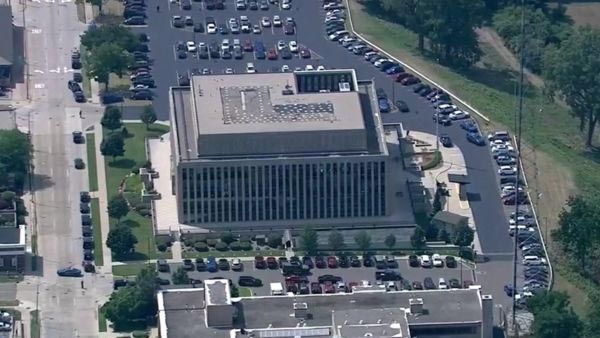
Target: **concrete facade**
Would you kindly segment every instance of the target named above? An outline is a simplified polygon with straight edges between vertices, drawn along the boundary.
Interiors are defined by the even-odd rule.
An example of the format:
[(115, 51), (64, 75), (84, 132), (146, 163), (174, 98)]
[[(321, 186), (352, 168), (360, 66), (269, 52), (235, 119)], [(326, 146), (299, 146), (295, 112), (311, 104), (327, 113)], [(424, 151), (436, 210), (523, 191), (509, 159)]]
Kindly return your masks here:
[(20, 272), (24, 270), (25, 266), (26, 243), (25, 242), (25, 231), (23, 226), (15, 227), (0, 227), (0, 272), (11, 271), (15, 271)]
[[(259, 227), (319, 225), (337, 225), (390, 223), (391, 216), (402, 184), (389, 184), (404, 172), (394, 169), (396, 144), (390, 146), (387, 133), (382, 126), (373, 83), (368, 81), (357, 82), (353, 70), (330, 71), (193, 77), (191, 88), (171, 88), (171, 124), (172, 176), (180, 223), (208, 227)], [(403, 222), (412, 223), (412, 217), (406, 217)], [(294, 93), (282, 94), (285, 89)]]

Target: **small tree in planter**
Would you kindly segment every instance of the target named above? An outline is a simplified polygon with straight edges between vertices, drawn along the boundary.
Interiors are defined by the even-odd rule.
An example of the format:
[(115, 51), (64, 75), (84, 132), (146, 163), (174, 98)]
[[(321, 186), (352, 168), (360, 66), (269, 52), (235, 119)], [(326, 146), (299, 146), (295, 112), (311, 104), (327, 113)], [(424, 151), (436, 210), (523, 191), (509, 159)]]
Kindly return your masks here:
[(227, 251), (229, 248), (227, 244), (222, 242), (217, 242), (215, 246), (215, 249), (219, 251)]

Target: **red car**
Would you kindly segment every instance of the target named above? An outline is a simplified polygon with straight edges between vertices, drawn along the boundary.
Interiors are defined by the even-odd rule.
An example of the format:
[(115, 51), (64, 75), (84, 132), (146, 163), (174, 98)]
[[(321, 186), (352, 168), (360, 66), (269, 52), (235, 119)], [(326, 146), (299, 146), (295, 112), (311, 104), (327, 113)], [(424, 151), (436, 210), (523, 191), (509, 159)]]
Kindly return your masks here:
[(314, 294), (321, 294), (323, 291), (319, 283), (315, 282), (312, 282), (310, 285), (311, 289), (311, 293)]
[(348, 284), (348, 292), (352, 292), (354, 291), (354, 287), (358, 287), (359, 285), (360, 284), (356, 282), (352, 282)]
[(292, 281), (287, 281), (286, 279), (285, 285), (286, 283), (286, 288), (287, 292), (289, 292), (296, 293), (298, 290), (296, 283), (295, 283)]
[(255, 268), (258, 269), (265, 269), (267, 265), (265, 261), (263, 256), (255, 256)]
[(309, 58), (311, 57), (311, 53), (309, 49), (303, 46), (300, 46), (299, 50), (299, 54), (301, 58)]
[(404, 73), (400, 73), (396, 75), (395, 80), (396, 82), (400, 82), (404, 79), (411, 76), (411, 74), (403, 72)]
[(279, 268), (278, 262), (277, 262), (276, 258), (271, 256), (272, 257), (268, 257), (266, 261), (267, 267), (270, 269), (275, 269)]
[(335, 287), (330, 281), (324, 283), (324, 292), (327, 293), (335, 293)]
[(298, 283), (305, 282), (303, 283), (308, 283), (308, 281), (307, 277), (295, 276), (290, 276), (285, 278), (286, 283), (289, 282)]
[(288, 24), (285, 25), (283, 29), (284, 30), (284, 34), (288, 35), (292, 35), (295, 34), (295, 28), (293, 24), (288, 23)]
[(401, 84), (406, 86), (411, 85), (413, 85), (421, 82), (422, 81), (418, 78), (411, 75), (411, 76), (406, 78), (401, 81)]
[(316, 267), (321, 269), (326, 267), (327, 265), (323, 257), (321, 256), (316, 256), (315, 259), (315, 265)]
[(327, 264), (329, 268), (337, 268), (338, 266), (338, 262), (335, 256), (329, 256), (327, 259)]
[(250, 40), (246, 40), (242, 43), (242, 47), (245, 52), (252, 52), (253, 50), (253, 46)]
[(267, 52), (267, 58), (270, 60), (276, 60), (278, 56), (276, 50), (274, 48), (270, 48)]

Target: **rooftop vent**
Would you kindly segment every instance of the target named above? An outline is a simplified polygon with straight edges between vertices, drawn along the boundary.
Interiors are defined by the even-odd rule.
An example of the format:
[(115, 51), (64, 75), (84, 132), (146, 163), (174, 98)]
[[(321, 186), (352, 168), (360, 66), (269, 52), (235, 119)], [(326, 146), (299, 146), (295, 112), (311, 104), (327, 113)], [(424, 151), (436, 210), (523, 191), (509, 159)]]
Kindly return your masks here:
[(351, 91), (350, 83), (348, 82), (340, 82), (339, 85), (339, 91), (342, 92), (347, 92)]
[(412, 299), (409, 299), (410, 311), (411, 314), (419, 314), (423, 313), (423, 300), (422, 298), (418, 298), (414, 299), (410, 298)]
[(294, 315), (295, 318), (307, 318), (308, 314), (308, 307), (307, 303), (293, 303)]

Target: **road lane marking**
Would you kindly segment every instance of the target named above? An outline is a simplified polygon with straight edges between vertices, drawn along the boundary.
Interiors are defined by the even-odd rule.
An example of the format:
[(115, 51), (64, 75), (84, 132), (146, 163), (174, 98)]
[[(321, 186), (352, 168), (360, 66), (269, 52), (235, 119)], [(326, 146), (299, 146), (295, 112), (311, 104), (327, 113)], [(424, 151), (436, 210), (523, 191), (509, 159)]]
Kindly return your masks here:
[(36, 83), (35, 85), (34, 83), (34, 88), (37, 89), (43, 89), (45, 88), (45, 84), (43, 83)]
[(42, 33), (42, 29), (38, 28), (32, 28), (31, 33), (34, 34), (40, 34)]
[(60, 67), (57, 67), (57, 69), (50, 69), (49, 72), (54, 73), (60, 73)]
[(37, 70), (37, 69), (33, 71), (35, 73), (44, 74), (44, 71), (40, 70)]
[(71, 69), (65, 66), (64, 68), (63, 66), (63, 72), (65, 73), (70, 72), (74, 72), (74, 69)]

